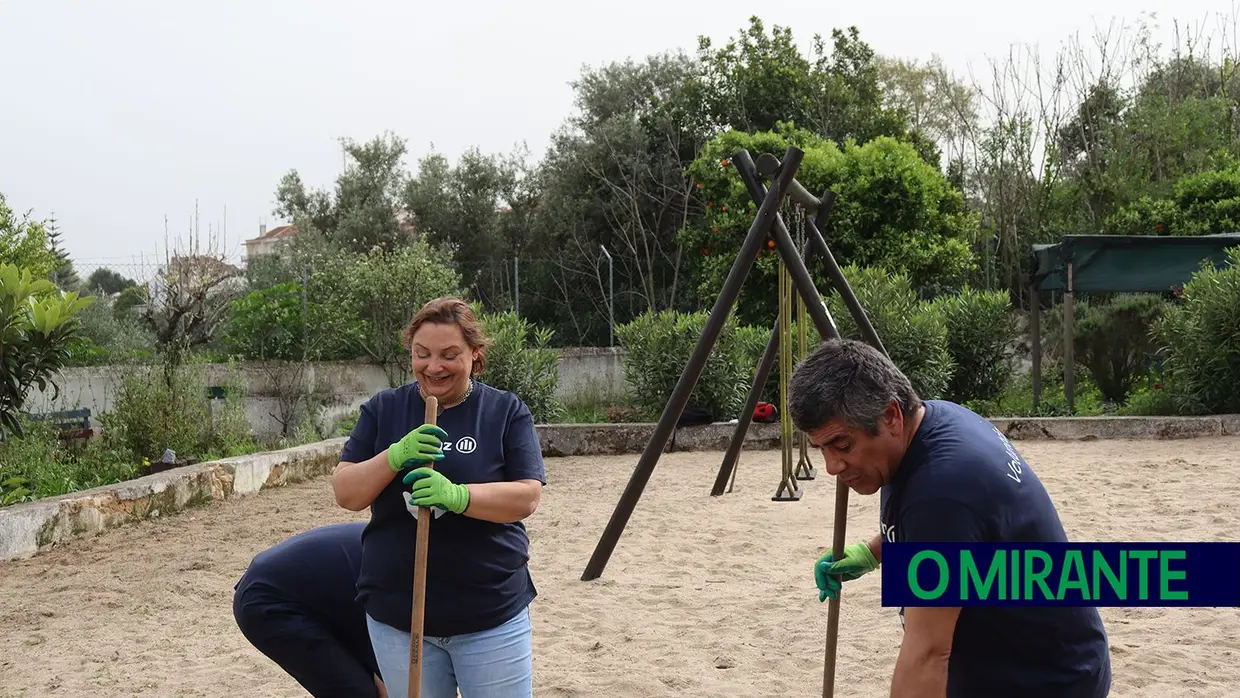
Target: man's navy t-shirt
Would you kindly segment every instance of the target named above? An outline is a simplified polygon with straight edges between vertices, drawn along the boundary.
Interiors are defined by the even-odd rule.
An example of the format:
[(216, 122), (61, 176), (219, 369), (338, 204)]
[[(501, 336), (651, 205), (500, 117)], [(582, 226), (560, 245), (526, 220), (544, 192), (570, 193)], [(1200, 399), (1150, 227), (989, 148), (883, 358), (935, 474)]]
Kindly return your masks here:
[[(435, 637), (477, 632), (502, 625), (531, 603), (537, 594), (528, 569), (528, 538), (523, 523), (498, 524), (449, 512), (433, 517), (429, 535), (424, 635)], [(476, 381), (467, 401), (442, 412), (436, 422), (448, 435), (443, 445), (444, 458), (433, 467), (454, 483), (463, 484), (533, 479), (545, 484), (544, 465), (531, 411), (517, 396)], [(412, 464), (385, 487), (371, 506), (372, 517), (363, 534), (363, 565), (357, 585), (359, 599), (373, 619), (406, 632), (410, 631), (413, 570), (418, 511), (405, 505), (410, 487), (401, 481)], [(425, 403), (415, 383), (379, 392), (361, 407), (358, 421), (343, 449), (341, 461), (357, 463), (372, 458), (425, 422)]]
[(245, 613), (275, 605), (277, 613), (287, 614), (294, 608), (304, 616), (306, 624), (325, 623), (373, 673), (378, 671), (371, 648), (361, 605), (351, 598), (361, 567), (362, 550), (361, 537), (365, 524), (351, 522), (324, 526), (299, 533), (257, 554), (235, 587), (237, 601), (246, 605), (241, 611)]
[[(943, 401), (926, 401), (923, 419), (894, 477), (881, 491), (881, 533), (886, 542), (1067, 542), (1067, 537), (1051, 499), (1037, 476), (1004, 435), (979, 415), (959, 405)], [(953, 697), (1010, 698), (1054, 696), (1058, 698), (1101, 698), (1108, 695), (1111, 679), (1108, 639), (1098, 609), (1091, 607), (962, 607), (950, 657), (948, 695)]]

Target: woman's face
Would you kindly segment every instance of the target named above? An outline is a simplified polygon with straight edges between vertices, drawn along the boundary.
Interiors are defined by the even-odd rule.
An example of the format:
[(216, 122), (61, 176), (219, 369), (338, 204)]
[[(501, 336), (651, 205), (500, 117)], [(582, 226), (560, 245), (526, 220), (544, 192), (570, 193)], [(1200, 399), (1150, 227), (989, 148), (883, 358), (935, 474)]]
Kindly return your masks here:
[(428, 395), (432, 395), (441, 400), (454, 398), (464, 391), (470, 378), (475, 357), (472, 350), (465, 341), (459, 326), (455, 324), (424, 323), (413, 336), (412, 349), (412, 370), (415, 377)]

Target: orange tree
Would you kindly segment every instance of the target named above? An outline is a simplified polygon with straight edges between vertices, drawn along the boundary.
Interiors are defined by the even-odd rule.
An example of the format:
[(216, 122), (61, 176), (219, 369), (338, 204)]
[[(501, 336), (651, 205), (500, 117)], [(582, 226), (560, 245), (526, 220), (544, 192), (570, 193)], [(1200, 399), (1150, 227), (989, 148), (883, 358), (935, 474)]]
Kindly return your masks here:
[[(774, 130), (754, 133), (727, 130), (708, 143), (688, 170), (701, 211), (680, 234), (697, 270), (701, 293), (707, 297), (719, 291), (757, 210), (729, 157), (744, 147), (756, 159), (764, 152), (781, 157), (792, 144), (806, 153), (797, 174), (798, 181), (817, 196), (829, 185), (837, 195), (833, 213), (823, 232), (838, 264), (880, 268), (908, 275), (913, 288), (925, 296), (956, 287), (976, 262), (970, 247), (978, 229), (977, 215), (967, 211), (963, 196), (938, 169), (924, 162), (911, 144), (882, 136), (859, 146), (850, 141), (843, 150), (831, 142), (791, 124), (781, 123)], [(772, 236), (767, 236), (742, 292), (737, 313), (741, 323), (769, 326), (777, 313), (778, 257)], [(820, 263), (809, 264), (819, 289), (829, 288)], [(795, 234), (795, 222), (784, 208), (785, 221)]]

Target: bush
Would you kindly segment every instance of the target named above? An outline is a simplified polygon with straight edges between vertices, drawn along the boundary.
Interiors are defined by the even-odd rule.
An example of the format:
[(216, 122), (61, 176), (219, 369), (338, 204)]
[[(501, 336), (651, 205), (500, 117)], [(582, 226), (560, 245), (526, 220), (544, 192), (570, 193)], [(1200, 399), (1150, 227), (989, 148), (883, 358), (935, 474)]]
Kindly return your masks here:
[[(954, 369), (954, 362), (948, 350), (948, 333), (944, 316), (933, 303), (918, 300), (907, 274), (889, 272), (877, 267), (864, 268), (851, 265), (843, 269), (844, 275), (878, 335), (892, 361), (907, 375), (918, 393), (925, 400), (945, 397)], [(864, 339), (839, 294), (832, 293), (827, 299), (827, 305), (842, 337), (860, 340)], [(816, 329), (811, 326), (809, 334), (810, 347), (815, 346), (819, 341)]]
[(139, 475), (139, 464), (109, 439), (93, 439), (84, 447), (69, 444), (58, 439), (51, 425), (23, 418), (22, 436), (0, 444), (0, 507), (83, 490), (130, 479)]
[(113, 410), (99, 417), (114, 439), (137, 460), (157, 461), (166, 449), (172, 449), (180, 462), (189, 458), (205, 460), (248, 452), (253, 446), (253, 439), (245, 415), (245, 392), (236, 376), (232, 376), (225, 387), (225, 399), (212, 401), (208, 394), (206, 376), (202, 366), (192, 365), (177, 366), (169, 376), (162, 368), (135, 367), (122, 374)]
[[(657, 419), (681, 376), (701, 334), (709, 314), (706, 310), (688, 314), (671, 311), (646, 312), (616, 329), (616, 336), (628, 353), (622, 359), (634, 406), (646, 420)], [(757, 359), (751, 356), (752, 343), (740, 329), (731, 315), (724, 326), (689, 399), (688, 406), (708, 410), (716, 421), (725, 421), (736, 417), (741, 409), (753, 377)]]
[(512, 392), (523, 400), (530, 409), (536, 422), (542, 424), (553, 422), (563, 408), (556, 399), (559, 371), (559, 352), (550, 346), (554, 331), (533, 325), (512, 312), (479, 315), (479, 320), (492, 342), (487, 355), (487, 368), (481, 380), (492, 387)]
[(1166, 355), (1165, 372), (1168, 377), (1167, 387), (1178, 410), (1185, 414), (1224, 414), (1240, 412), (1240, 393), (1235, 389), (1240, 382), (1240, 247), (1227, 250), (1229, 265), (1221, 270), (1206, 263), (1184, 286), (1180, 304), (1169, 305), (1155, 329), (1161, 349)]
[(99, 366), (135, 363), (154, 359), (156, 354), (155, 337), (147, 326), (133, 313), (115, 311), (115, 302), (104, 296), (85, 296), (94, 301), (79, 313), (80, 335), (74, 343), (68, 366)]
[(1136, 383), (1146, 375), (1148, 359), (1154, 351), (1152, 330), (1167, 304), (1158, 296), (1150, 294), (1120, 294), (1105, 302), (1088, 305), (1073, 332), (1073, 344), (1076, 362), (1085, 367), (1105, 400), (1119, 404), (1124, 403)]
[(1170, 416), (1178, 414), (1172, 393), (1159, 386), (1153, 389), (1148, 389), (1144, 386), (1138, 386), (1130, 394), (1126, 404), (1118, 409), (1117, 413), (1121, 415), (1146, 416)]
[[(843, 269), (844, 275), (893, 362), (905, 373), (923, 400), (946, 397), (955, 365), (948, 348), (947, 324), (938, 303), (918, 300), (907, 275), (901, 273), (893, 274), (879, 268), (863, 268), (851, 265)], [(749, 383), (751, 382), (770, 335), (770, 328), (747, 328), (742, 335)], [(824, 300), (839, 333), (845, 338), (865, 341), (840, 295), (833, 293)], [(777, 405), (780, 372), (778, 358), (770, 373), (762, 399)], [(821, 342), (820, 334), (807, 312), (806, 319), (806, 353), (811, 353)], [(796, 312), (791, 327), (795, 363), (803, 358), (799, 351), (799, 320)]]
[(1002, 291), (980, 291), (965, 287), (960, 293), (941, 297), (933, 302), (945, 321), (947, 335), (947, 348), (956, 367), (948, 384), (947, 395), (951, 400), (962, 403), (977, 400), (991, 400), (1001, 396), (1013, 378), (1013, 363), (1014, 345), (1019, 333), (1016, 315), (1010, 306), (1008, 294)]
[(1067, 405), (1061, 371), (1053, 370), (1043, 376), (1039, 407), (1033, 408), (1032, 374), (1025, 372), (1017, 373), (1003, 393), (995, 399), (968, 401), (965, 406), (985, 417), (1036, 417), (1095, 416), (1104, 414), (1101, 393), (1086, 374), (1082, 372), (1075, 385), (1074, 410), (1070, 411)]
[(242, 359), (273, 360), (334, 360), (351, 358), (357, 354), (362, 335), (361, 323), (355, 311), (340, 303), (329, 305), (307, 299), (300, 281), (291, 281), (252, 291), (243, 297), (232, 301), (228, 326), (222, 341), (229, 352)]

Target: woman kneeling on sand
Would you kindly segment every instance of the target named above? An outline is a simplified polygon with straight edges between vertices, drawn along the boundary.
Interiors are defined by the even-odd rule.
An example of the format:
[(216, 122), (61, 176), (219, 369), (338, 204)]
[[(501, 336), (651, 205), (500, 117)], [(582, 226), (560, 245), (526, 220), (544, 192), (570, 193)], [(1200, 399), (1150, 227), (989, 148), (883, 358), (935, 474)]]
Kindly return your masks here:
[[(404, 330), (404, 340), (412, 355), (413, 384), (379, 392), (364, 404), (331, 480), (338, 505), (356, 512), (370, 506), (372, 515), (363, 537), (363, 557), (357, 587), (381, 675), (391, 698), (404, 698), (408, 682), (413, 570), (418, 506), (432, 507), (434, 513), (428, 549), (421, 694), (430, 698), (457, 696), (458, 687), (462, 698), (507, 698), (532, 695), (532, 635), (529, 606), (537, 594), (528, 569), (528, 538), (522, 521), (535, 512), (546, 477), (532, 414), (521, 398), (475, 380), (485, 367), (488, 341), (466, 302), (451, 297), (428, 302)], [(424, 423), (426, 396), (435, 396), (441, 411), (435, 427)]]

